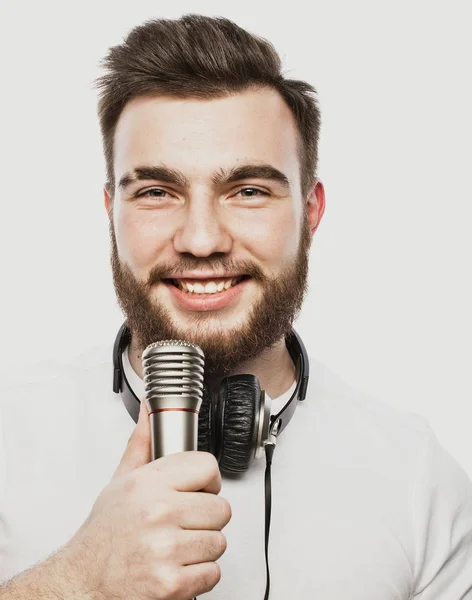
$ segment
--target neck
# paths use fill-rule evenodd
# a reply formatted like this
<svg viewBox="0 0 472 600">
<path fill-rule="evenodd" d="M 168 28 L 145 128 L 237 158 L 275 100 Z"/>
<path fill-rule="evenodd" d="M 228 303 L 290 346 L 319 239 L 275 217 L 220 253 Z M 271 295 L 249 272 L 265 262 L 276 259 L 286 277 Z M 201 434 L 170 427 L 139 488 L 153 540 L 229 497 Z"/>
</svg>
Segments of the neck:
<svg viewBox="0 0 472 600">
<path fill-rule="evenodd" d="M 263 352 L 257 359 L 242 364 L 229 375 L 245 374 L 245 373 L 254 375 L 258 378 L 261 388 L 267 392 L 272 399 L 276 398 L 287 391 L 295 380 L 297 375 L 296 368 L 286 347 L 285 341 L 282 339 L 277 344 Z M 131 342 L 129 354 L 130 363 L 134 371 L 143 379 L 142 358 L 142 349 L 136 346 Z"/>
</svg>

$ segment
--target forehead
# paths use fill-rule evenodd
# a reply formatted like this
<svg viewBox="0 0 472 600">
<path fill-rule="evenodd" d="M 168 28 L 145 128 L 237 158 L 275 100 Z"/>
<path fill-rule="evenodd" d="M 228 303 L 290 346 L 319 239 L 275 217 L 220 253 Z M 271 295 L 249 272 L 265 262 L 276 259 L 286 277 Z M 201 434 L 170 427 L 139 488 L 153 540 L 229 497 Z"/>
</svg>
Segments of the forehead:
<svg viewBox="0 0 472 600">
<path fill-rule="evenodd" d="M 114 141 L 114 159 L 115 179 L 119 178 L 123 173 L 143 164 L 149 165 L 162 163 L 185 172 L 189 178 L 205 178 L 221 167 L 231 167 L 238 163 L 257 162 L 267 163 L 284 172 L 295 186 L 299 182 L 298 143 L 298 133 L 294 117 L 282 98 L 275 90 L 257 89 L 208 100 L 164 96 L 135 98 L 126 105 L 117 124 Z"/>
</svg>

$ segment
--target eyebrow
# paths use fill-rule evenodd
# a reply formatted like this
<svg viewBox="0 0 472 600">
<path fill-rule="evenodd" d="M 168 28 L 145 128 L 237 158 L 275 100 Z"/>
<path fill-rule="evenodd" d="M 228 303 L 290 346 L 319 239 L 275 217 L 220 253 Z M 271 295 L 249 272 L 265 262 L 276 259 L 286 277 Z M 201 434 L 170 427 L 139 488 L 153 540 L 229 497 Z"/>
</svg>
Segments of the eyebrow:
<svg viewBox="0 0 472 600">
<path fill-rule="evenodd" d="M 158 180 L 165 183 L 174 184 L 184 187 L 188 187 L 188 180 L 180 171 L 164 166 L 142 166 L 140 167 L 136 167 L 133 172 L 125 174 L 119 181 L 118 187 L 123 190 L 131 184 L 141 180 Z"/>
<path fill-rule="evenodd" d="M 254 178 L 263 179 L 276 182 L 286 188 L 290 189 L 290 183 L 288 177 L 279 170 L 268 164 L 248 164 L 228 169 L 220 169 L 212 175 L 212 182 L 215 186 L 234 183 L 243 179 Z M 118 187 L 123 190 L 131 184 L 141 180 L 158 180 L 162 182 L 177 185 L 181 187 L 189 187 L 189 181 L 181 171 L 162 165 L 155 166 L 144 166 L 136 167 L 131 173 L 127 173 L 120 178 Z"/>
</svg>

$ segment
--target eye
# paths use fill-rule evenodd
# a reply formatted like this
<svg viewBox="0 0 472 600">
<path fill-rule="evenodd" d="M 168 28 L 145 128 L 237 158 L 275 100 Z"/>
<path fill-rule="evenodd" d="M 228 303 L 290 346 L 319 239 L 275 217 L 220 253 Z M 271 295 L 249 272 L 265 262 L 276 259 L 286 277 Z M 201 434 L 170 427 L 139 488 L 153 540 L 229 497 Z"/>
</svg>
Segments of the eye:
<svg viewBox="0 0 472 600">
<path fill-rule="evenodd" d="M 145 190 L 137 194 L 136 193 L 136 197 L 141 198 L 164 198 L 167 193 L 166 191 L 160 188 L 152 188 Z"/>
<path fill-rule="evenodd" d="M 256 198 L 259 196 L 266 196 L 270 195 L 266 192 L 254 187 L 247 187 L 240 189 L 238 193 L 236 195 L 240 194 L 245 198 Z"/>
</svg>

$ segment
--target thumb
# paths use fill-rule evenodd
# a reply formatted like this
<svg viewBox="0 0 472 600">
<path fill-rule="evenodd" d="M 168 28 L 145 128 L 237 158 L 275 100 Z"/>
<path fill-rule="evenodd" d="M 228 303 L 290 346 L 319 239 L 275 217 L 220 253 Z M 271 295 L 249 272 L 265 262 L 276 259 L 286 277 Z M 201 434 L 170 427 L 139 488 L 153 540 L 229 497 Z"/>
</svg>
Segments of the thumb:
<svg viewBox="0 0 472 600">
<path fill-rule="evenodd" d="M 119 465 L 115 472 L 113 478 L 124 475 L 150 462 L 151 460 L 151 438 L 149 417 L 145 400 L 141 400 L 138 421 L 129 440 Z"/>
</svg>

